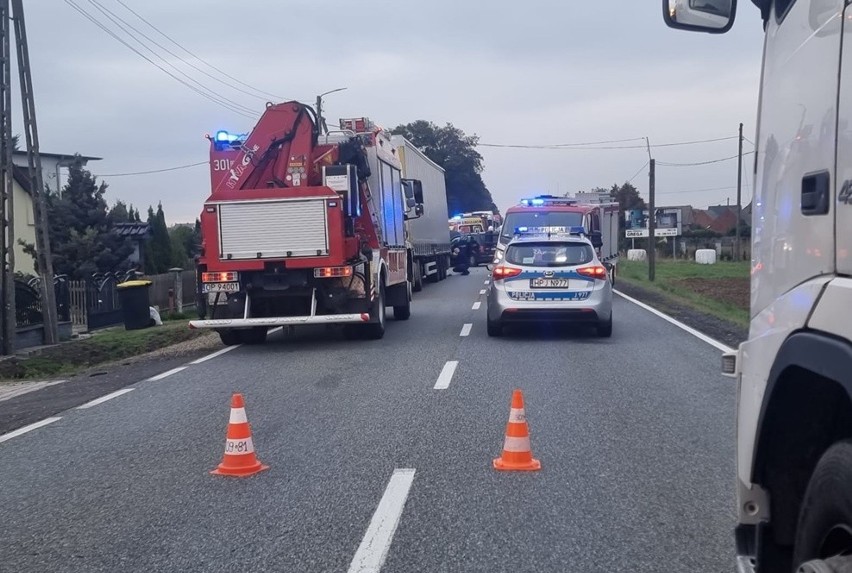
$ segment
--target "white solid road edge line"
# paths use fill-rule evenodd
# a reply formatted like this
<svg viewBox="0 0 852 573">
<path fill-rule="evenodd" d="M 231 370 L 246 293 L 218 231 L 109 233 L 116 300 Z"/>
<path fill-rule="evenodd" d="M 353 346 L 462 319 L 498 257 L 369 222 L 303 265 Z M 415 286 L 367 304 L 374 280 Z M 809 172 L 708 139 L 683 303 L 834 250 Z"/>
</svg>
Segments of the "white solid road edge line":
<svg viewBox="0 0 852 573">
<path fill-rule="evenodd" d="M 458 361 L 448 361 L 444 366 L 433 389 L 447 389 L 449 386 L 455 371 L 458 365 Z"/>
<path fill-rule="evenodd" d="M 136 388 L 125 388 L 106 395 L 86 403 L 82 405 L 77 407 L 77 409 L 87 409 L 132 391 Z"/>
<path fill-rule="evenodd" d="M 359 547 L 347 572 L 351 573 L 378 573 L 385 561 L 412 485 L 415 474 L 415 469 L 396 469 L 393 473 Z"/>
<path fill-rule="evenodd" d="M 478 310 L 481 306 L 481 302 L 474 302 L 472 306 L 472 310 Z"/>
<path fill-rule="evenodd" d="M 184 370 L 188 367 L 186 366 L 181 366 L 149 378 L 145 381 L 158 381 Z"/>
<path fill-rule="evenodd" d="M 236 345 L 232 346 L 228 346 L 213 353 L 200 358 L 190 362 L 191 365 L 195 365 L 200 364 L 217 357 L 222 355 L 239 347 L 241 345 Z"/>
<path fill-rule="evenodd" d="M 47 425 L 60 420 L 62 417 L 50 417 L 45 419 L 23 427 L 3 435 L 0 435 L 0 443 L 1 443 L 24 434 L 31 431 Z"/>
<path fill-rule="evenodd" d="M 614 289 L 613 292 L 626 300 L 648 311 L 665 320 L 683 330 L 691 334 L 697 338 L 723 352 L 734 352 L 736 349 L 730 347 L 673 318 L 658 310 L 621 292 Z"/>
<path fill-rule="evenodd" d="M 470 335 L 472 328 L 472 323 L 465 323 L 462 328 L 460 335 L 462 337 L 466 337 Z"/>
</svg>

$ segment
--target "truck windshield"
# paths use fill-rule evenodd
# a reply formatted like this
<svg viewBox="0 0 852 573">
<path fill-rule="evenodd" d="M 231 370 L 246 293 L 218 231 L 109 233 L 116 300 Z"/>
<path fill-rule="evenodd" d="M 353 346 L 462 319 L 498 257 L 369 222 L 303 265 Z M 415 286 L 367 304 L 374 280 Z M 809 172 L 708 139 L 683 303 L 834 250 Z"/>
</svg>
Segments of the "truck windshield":
<svg viewBox="0 0 852 573">
<path fill-rule="evenodd" d="M 546 267 L 560 267 L 580 265 L 593 261 L 594 254 L 591 246 L 587 244 L 576 242 L 557 243 L 553 242 L 542 242 L 540 243 L 522 243 L 510 245 L 507 250 L 505 258 L 506 262 L 518 265 Z"/>
<path fill-rule="evenodd" d="M 506 218 L 502 227 L 501 236 L 501 242 L 505 244 L 513 236 L 517 227 L 571 227 L 580 226 L 584 223 L 582 213 L 576 212 L 562 212 L 525 212 L 509 213 Z"/>
</svg>

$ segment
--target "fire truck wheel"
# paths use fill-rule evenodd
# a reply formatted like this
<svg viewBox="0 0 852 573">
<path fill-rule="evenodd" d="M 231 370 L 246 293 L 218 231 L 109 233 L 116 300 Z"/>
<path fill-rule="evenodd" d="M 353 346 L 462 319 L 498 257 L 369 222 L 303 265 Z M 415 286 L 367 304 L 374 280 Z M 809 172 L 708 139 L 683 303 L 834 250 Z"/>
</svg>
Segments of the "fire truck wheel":
<svg viewBox="0 0 852 573">
<path fill-rule="evenodd" d="M 268 331 L 268 327 L 258 327 L 248 330 L 240 331 L 240 338 L 244 344 L 253 345 L 258 345 L 263 344 L 266 342 Z"/>
<path fill-rule="evenodd" d="M 393 307 L 394 313 L 394 319 L 398 321 L 407 320 L 410 318 L 411 312 L 411 305 L 410 290 L 406 297 L 406 302 L 402 305 L 398 305 Z"/>
<path fill-rule="evenodd" d="M 237 345 L 241 343 L 239 332 L 234 330 L 222 330 L 218 332 L 222 343 L 227 346 L 232 346 Z"/>
<path fill-rule="evenodd" d="M 799 565 L 814 559 L 822 559 L 827 561 L 837 561 L 836 557 L 842 557 L 844 566 L 849 566 L 849 556 L 852 549 L 852 490 L 848 487 L 852 476 L 852 441 L 847 440 L 834 444 L 823 454 L 810 478 L 801 507 L 796 535 L 794 555 L 794 565 Z M 829 571 L 845 571 L 849 569 L 832 567 Z"/>
<path fill-rule="evenodd" d="M 386 316 L 385 295 L 385 288 L 384 281 L 382 280 L 374 311 L 375 321 L 362 326 L 365 338 L 375 340 L 383 338 L 385 331 Z"/>
</svg>

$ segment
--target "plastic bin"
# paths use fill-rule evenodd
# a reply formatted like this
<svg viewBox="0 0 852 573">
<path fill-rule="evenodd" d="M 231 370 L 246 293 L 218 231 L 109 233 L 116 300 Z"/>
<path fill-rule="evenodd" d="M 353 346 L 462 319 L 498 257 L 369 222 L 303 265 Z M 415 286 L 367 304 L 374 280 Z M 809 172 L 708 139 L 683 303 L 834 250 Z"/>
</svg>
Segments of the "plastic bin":
<svg viewBox="0 0 852 573">
<path fill-rule="evenodd" d="M 150 315 L 150 300 L 149 291 L 152 281 L 146 280 L 132 280 L 118 284 L 117 287 L 121 304 L 125 328 L 127 330 L 134 330 L 148 328 L 153 324 Z"/>
</svg>

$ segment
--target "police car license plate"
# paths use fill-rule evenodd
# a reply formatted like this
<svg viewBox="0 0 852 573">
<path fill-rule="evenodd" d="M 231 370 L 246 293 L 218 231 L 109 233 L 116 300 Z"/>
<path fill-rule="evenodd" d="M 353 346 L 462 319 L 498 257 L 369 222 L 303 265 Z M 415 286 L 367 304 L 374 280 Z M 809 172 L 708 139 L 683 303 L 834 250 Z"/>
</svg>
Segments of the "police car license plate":
<svg viewBox="0 0 852 573">
<path fill-rule="evenodd" d="M 223 283 L 204 283 L 202 286 L 202 293 L 219 292 L 239 292 L 239 282 L 225 282 Z"/>
<path fill-rule="evenodd" d="M 530 281 L 531 288 L 569 288 L 569 279 L 565 278 L 535 278 Z"/>
<path fill-rule="evenodd" d="M 584 292 L 568 292 L 558 293 L 527 291 L 509 291 L 509 295 L 511 299 L 519 301 L 545 301 L 556 302 L 579 301 L 585 300 L 589 298 L 591 293 L 590 291 Z"/>
</svg>

